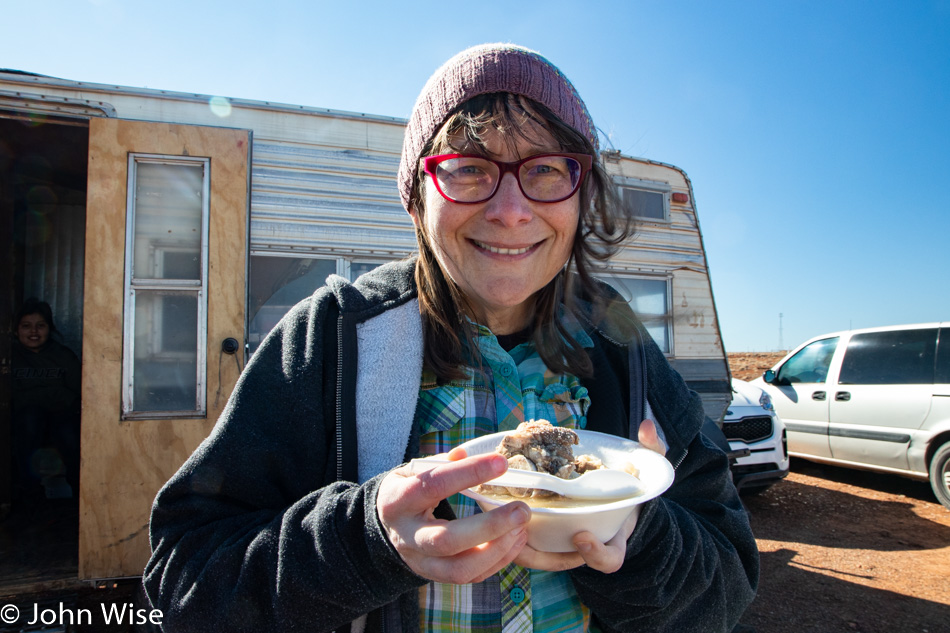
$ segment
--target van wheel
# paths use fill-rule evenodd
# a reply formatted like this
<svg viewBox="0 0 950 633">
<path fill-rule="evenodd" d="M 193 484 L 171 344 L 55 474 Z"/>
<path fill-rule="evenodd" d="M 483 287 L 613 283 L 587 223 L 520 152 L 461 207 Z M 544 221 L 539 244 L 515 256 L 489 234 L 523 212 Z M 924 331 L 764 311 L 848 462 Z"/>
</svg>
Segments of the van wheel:
<svg viewBox="0 0 950 633">
<path fill-rule="evenodd" d="M 950 442 L 946 442 L 936 451 L 930 464 L 929 473 L 930 480 L 934 493 L 941 504 L 950 509 Z"/>
</svg>

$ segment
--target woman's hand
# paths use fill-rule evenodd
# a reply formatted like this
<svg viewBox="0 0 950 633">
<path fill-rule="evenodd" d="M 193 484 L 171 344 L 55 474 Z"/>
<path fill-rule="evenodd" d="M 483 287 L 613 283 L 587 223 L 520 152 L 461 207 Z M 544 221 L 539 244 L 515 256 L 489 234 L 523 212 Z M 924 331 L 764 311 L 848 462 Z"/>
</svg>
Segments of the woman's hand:
<svg viewBox="0 0 950 633">
<path fill-rule="evenodd" d="M 591 568 L 606 573 L 618 572 L 624 561 L 627 541 L 636 526 L 642 506 L 637 505 L 617 534 L 606 543 L 600 543 L 592 533 L 584 531 L 574 535 L 573 542 L 578 551 L 567 553 L 555 553 L 541 552 L 526 546 L 514 560 L 518 564 L 529 568 L 553 571 L 561 571 L 571 569 L 585 564 Z M 666 448 L 658 436 L 654 422 L 650 420 L 644 420 L 638 431 L 638 440 L 643 446 L 661 454 L 666 455 Z"/>
<path fill-rule="evenodd" d="M 497 477 L 507 469 L 507 459 L 495 452 L 466 458 L 464 450 L 455 449 L 447 455 L 452 462 L 418 475 L 411 474 L 407 466 L 395 470 L 384 478 L 380 486 L 376 506 L 378 515 L 391 543 L 406 563 L 416 574 L 435 581 L 458 584 L 478 582 L 495 573 L 513 561 L 525 545 L 527 538 L 525 529 L 531 512 L 523 502 L 514 502 L 491 511 L 452 521 L 441 520 L 434 517 L 433 511 L 440 501 L 460 491 Z"/>
</svg>

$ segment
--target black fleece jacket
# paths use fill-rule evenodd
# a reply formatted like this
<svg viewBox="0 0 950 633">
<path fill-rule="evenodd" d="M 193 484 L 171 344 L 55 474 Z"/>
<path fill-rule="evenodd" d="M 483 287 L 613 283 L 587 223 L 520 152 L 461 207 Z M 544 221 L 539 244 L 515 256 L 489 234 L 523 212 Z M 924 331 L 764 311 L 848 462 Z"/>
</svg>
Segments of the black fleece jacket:
<svg viewBox="0 0 950 633">
<path fill-rule="evenodd" d="M 153 506 L 150 533 L 153 554 L 143 577 L 151 604 L 163 611 L 165 631 L 328 631 L 346 628 L 352 620 L 369 613 L 366 630 L 417 631 L 416 590 L 427 581 L 412 572 L 389 544 L 375 512 L 376 493 L 385 471 L 356 484 L 356 387 L 360 350 L 370 345 L 356 327 L 382 315 L 416 314 L 413 261 L 384 265 L 351 285 L 337 277 L 293 309 L 264 341 L 246 368 L 214 430 L 159 493 Z M 628 544 L 625 563 L 617 573 L 607 575 L 582 566 L 570 572 L 578 593 L 603 631 L 686 632 L 729 632 L 753 598 L 758 576 L 758 554 L 749 523 L 731 481 L 726 456 L 699 432 L 704 416 L 699 396 L 689 391 L 622 300 L 615 302 L 604 321 L 590 326 L 595 374 L 586 384 L 591 396 L 587 429 L 634 437 L 645 395 L 669 446 L 668 457 L 676 467 L 675 484 L 662 496 L 646 504 Z M 410 432 L 400 450 L 405 460 L 415 454 L 416 438 Z"/>
<path fill-rule="evenodd" d="M 37 352 L 28 349 L 16 340 L 11 340 L 13 386 L 12 403 L 14 412 L 31 407 L 36 407 L 45 411 L 62 413 L 67 412 L 78 414 L 81 394 L 81 364 L 75 353 L 71 349 L 51 339 Z"/>
</svg>

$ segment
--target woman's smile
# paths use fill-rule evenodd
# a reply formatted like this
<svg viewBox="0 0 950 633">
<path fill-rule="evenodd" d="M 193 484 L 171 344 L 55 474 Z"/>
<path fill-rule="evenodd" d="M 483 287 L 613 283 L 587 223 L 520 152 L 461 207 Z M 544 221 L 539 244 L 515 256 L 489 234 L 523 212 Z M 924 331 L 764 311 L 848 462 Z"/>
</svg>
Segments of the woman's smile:
<svg viewBox="0 0 950 633">
<path fill-rule="evenodd" d="M 494 255 L 513 256 L 518 256 L 527 254 L 537 249 L 542 242 L 537 242 L 527 246 L 497 246 L 477 240 L 471 239 L 470 241 L 478 248 Z"/>
</svg>

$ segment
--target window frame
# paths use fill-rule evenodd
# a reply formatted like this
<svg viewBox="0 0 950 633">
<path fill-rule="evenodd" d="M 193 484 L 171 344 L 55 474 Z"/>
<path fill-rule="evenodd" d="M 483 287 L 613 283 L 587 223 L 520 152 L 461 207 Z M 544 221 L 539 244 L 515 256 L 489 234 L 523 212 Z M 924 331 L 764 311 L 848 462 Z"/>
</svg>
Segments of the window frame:
<svg viewBox="0 0 950 633">
<path fill-rule="evenodd" d="M 351 282 L 355 281 L 352 275 L 352 268 L 354 264 L 375 264 L 374 268 L 399 259 L 388 259 L 369 256 L 355 255 L 342 255 L 336 254 L 337 264 L 337 274 L 347 279 Z"/>
<path fill-rule="evenodd" d="M 931 385 L 935 382 L 937 346 L 940 328 L 934 327 L 909 328 L 853 333 L 844 351 L 838 378 L 838 385 L 882 387 L 886 386 Z M 906 376 L 920 377 L 921 373 L 927 374 L 930 379 L 922 381 L 909 381 L 894 368 L 908 369 Z M 923 344 L 925 349 L 915 353 L 913 345 Z M 907 362 L 917 356 L 920 360 Z M 901 379 L 893 379 L 896 374 Z"/>
<path fill-rule="evenodd" d="M 252 332 L 251 327 L 257 315 L 251 313 L 250 305 L 252 300 L 253 269 L 255 258 L 259 258 L 312 259 L 335 263 L 335 274 L 340 276 L 350 281 L 356 281 L 352 276 L 352 268 L 354 264 L 373 264 L 377 267 L 401 259 L 402 256 L 382 256 L 373 254 L 330 252 L 323 250 L 291 251 L 264 249 L 253 249 L 249 251 L 246 287 L 246 298 L 247 316 L 245 320 L 245 344 L 244 348 L 245 362 L 251 357 L 268 333 Z M 259 341 L 255 338 L 260 335 Z"/>
<path fill-rule="evenodd" d="M 938 338 L 936 348 L 935 371 L 934 384 L 950 384 L 950 328 L 946 327 L 940 327 L 938 333 Z"/>
<path fill-rule="evenodd" d="M 650 325 L 661 320 L 664 324 L 669 348 L 664 350 L 659 341 L 656 343 L 666 357 L 675 357 L 675 344 L 673 322 L 674 322 L 672 290 L 673 277 L 669 275 L 657 275 L 641 274 L 619 271 L 609 271 L 594 276 L 609 284 L 623 296 L 645 328 L 649 332 Z M 664 283 L 666 290 L 665 295 L 666 303 L 664 315 L 645 319 L 643 315 L 635 309 L 631 302 L 634 297 L 626 298 L 627 286 L 618 287 L 619 283 L 623 279 L 632 279 Z"/>
<path fill-rule="evenodd" d="M 626 211 L 626 206 L 624 203 L 624 190 L 629 189 L 637 190 L 661 194 L 663 207 L 663 218 L 656 218 L 635 214 L 631 217 L 635 218 L 640 222 L 669 223 L 671 219 L 672 186 L 668 183 L 659 181 L 646 180 L 632 177 L 615 177 L 614 181 L 617 188 L 617 192 L 622 206 Z"/>
<path fill-rule="evenodd" d="M 784 361 L 777 371 L 774 384 L 785 386 L 800 384 L 805 385 L 824 384 L 838 379 L 830 372 L 834 362 L 834 356 L 838 351 L 838 347 L 840 343 L 840 336 L 830 336 L 812 341 L 798 349 L 795 353 Z M 787 374 L 791 365 L 798 370 L 797 364 L 802 363 L 807 359 L 814 368 L 812 357 L 827 358 L 827 364 L 824 368 L 824 377 L 819 381 L 806 381 L 799 378 L 802 374 L 801 370 L 790 378 Z M 796 380 L 790 380 L 793 376 Z M 830 349 L 830 354 L 826 354 Z"/>
<path fill-rule="evenodd" d="M 209 250 L 210 198 L 210 158 L 131 152 L 128 156 L 125 252 L 123 317 L 122 404 L 121 419 L 166 419 L 207 417 L 207 337 Z M 144 163 L 193 166 L 202 168 L 199 279 L 165 279 L 133 277 L 135 252 L 136 192 L 138 165 Z M 137 291 L 173 291 L 196 294 L 197 311 L 196 356 L 196 395 L 194 408 L 178 410 L 135 410 L 135 319 L 136 295 Z M 168 251 L 177 250 L 171 244 Z"/>
</svg>

